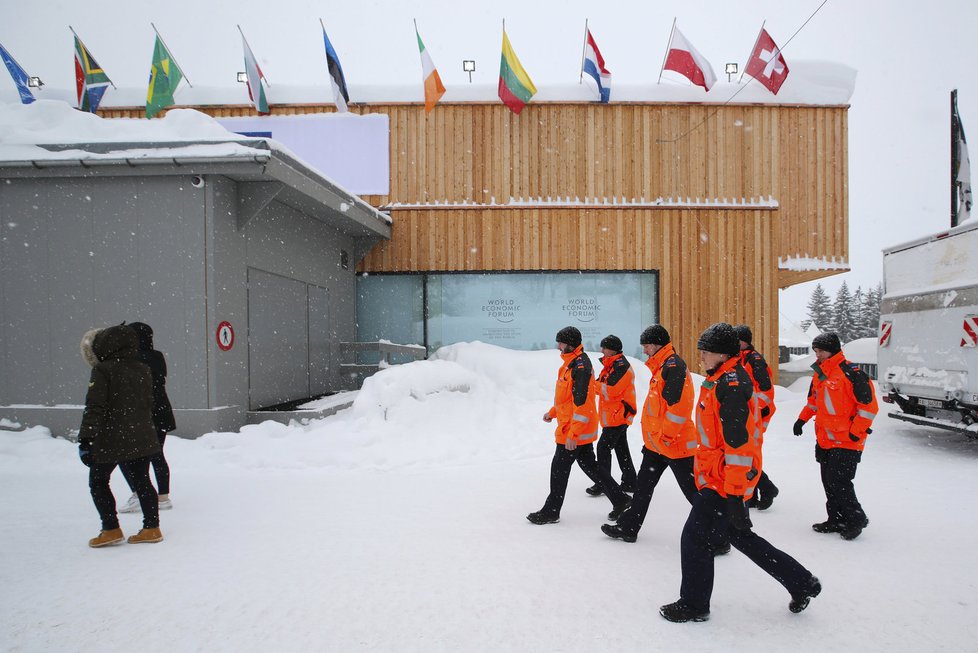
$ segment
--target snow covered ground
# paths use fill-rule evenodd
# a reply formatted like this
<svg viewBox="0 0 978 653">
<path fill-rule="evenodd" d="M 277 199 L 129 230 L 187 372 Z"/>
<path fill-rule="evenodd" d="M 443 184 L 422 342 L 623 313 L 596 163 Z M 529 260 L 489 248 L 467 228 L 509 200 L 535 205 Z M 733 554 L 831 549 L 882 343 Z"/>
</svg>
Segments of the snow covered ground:
<svg viewBox="0 0 978 653">
<path fill-rule="evenodd" d="M 100 526 L 74 446 L 37 427 L 21 433 L 0 429 L 0 650 L 9 651 L 583 651 L 676 650 L 703 651 L 974 650 L 978 639 L 978 506 L 971 496 L 978 479 L 978 445 L 958 435 L 916 427 L 879 416 L 857 477 L 857 490 L 872 523 L 855 542 L 812 532 L 809 525 L 824 518 L 824 499 L 813 454 L 812 425 L 801 439 L 790 434 L 808 383 L 777 391 L 778 409 L 765 445 L 765 467 L 782 491 L 771 510 L 752 515 L 756 531 L 793 555 L 820 577 L 825 590 L 802 615 L 788 613 L 788 593 L 736 551 L 718 561 L 710 622 L 673 625 L 657 616 L 658 606 L 678 598 L 679 535 L 689 509 L 670 475 L 664 476 L 637 544 L 610 540 L 599 531 L 610 505 L 583 492 L 589 481 L 575 469 L 559 525 L 533 526 L 524 517 L 546 498 L 553 429 L 539 418 L 550 405 L 558 352 L 514 352 L 475 343 L 444 348 L 431 360 L 393 367 L 372 377 L 349 410 L 306 426 L 256 425 L 235 433 L 211 433 L 195 441 L 169 439 L 166 448 L 172 471 L 174 509 L 162 513 L 163 544 L 92 549 L 85 544 Z M 127 535 L 139 529 L 140 515 L 121 515 Z M 628 435 L 634 454 L 640 455 L 641 437 L 637 424 Z M 635 360 L 640 391 L 648 385 L 648 370 Z M 119 473 L 112 483 L 120 503 L 127 496 Z"/>
</svg>

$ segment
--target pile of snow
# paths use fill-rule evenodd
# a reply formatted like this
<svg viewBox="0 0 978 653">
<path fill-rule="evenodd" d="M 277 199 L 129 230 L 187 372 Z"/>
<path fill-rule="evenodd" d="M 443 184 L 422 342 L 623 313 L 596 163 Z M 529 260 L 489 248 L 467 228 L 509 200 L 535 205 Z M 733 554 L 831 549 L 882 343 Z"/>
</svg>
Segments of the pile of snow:
<svg viewBox="0 0 978 653">
<path fill-rule="evenodd" d="M 440 349 L 432 360 L 391 367 L 370 377 L 352 408 L 311 424 L 286 426 L 269 422 L 194 440 L 167 439 L 174 508 L 161 514 L 164 543 L 93 550 L 85 545 L 99 525 L 74 445 L 38 427 L 20 433 L 0 429 L 0 530 L 6 564 L 0 565 L 0 631 L 5 649 L 38 651 L 139 649 L 143 651 L 367 650 L 372 651 L 641 650 L 652 641 L 662 650 L 844 650 L 861 641 L 881 650 L 970 650 L 978 636 L 975 614 L 978 570 L 973 563 L 978 504 L 956 501 L 961 480 L 978 476 L 978 450 L 963 437 L 879 417 L 859 469 L 856 488 L 872 523 L 854 542 L 811 532 L 810 524 L 825 518 L 811 424 L 802 438 L 790 435 L 808 387 L 776 388 L 777 409 L 765 441 L 765 468 L 782 492 L 771 510 L 751 515 L 757 532 L 810 568 L 822 580 L 824 591 L 801 616 L 788 613 L 788 593 L 736 551 L 717 561 L 711 622 L 681 626 L 660 620 L 656 607 L 677 598 L 680 580 L 680 534 L 689 509 L 670 474 L 663 476 L 637 544 L 612 541 L 599 532 L 610 503 L 584 494 L 590 481 L 574 469 L 559 524 L 537 528 L 523 517 L 541 506 L 548 490 L 554 426 L 543 422 L 561 361 L 556 351 L 517 352 L 473 342 Z M 633 359 L 641 398 L 650 378 L 644 365 Z M 641 436 L 637 423 L 628 433 L 633 456 L 640 460 Z M 126 514 L 120 520 L 127 535 L 138 530 L 141 516 Z M 924 469 L 930 481 L 906 491 L 906 481 Z M 112 482 L 119 502 L 128 496 L 118 472 Z M 616 596 L 615 609 L 601 609 L 600 592 Z"/>
</svg>

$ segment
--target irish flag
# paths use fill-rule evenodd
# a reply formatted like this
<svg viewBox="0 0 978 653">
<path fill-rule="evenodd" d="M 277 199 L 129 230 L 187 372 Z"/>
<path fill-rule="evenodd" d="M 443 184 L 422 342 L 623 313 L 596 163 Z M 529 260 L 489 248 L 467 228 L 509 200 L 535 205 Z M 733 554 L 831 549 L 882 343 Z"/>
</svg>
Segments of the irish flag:
<svg viewBox="0 0 978 653">
<path fill-rule="evenodd" d="M 537 91 L 532 81 L 522 66 L 512 47 L 504 28 L 503 34 L 501 64 L 498 91 L 499 98 L 515 113 L 519 114 L 525 105 Z"/>
<path fill-rule="evenodd" d="M 429 114 L 446 91 L 435 66 L 416 28 L 416 32 L 420 53 L 423 74 L 425 102 L 425 112 Z"/>
</svg>

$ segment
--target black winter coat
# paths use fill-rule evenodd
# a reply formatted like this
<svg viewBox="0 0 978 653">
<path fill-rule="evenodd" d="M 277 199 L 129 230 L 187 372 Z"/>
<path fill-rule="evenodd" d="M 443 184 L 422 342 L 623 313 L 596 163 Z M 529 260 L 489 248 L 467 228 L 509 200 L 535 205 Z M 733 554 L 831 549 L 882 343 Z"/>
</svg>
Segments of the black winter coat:
<svg viewBox="0 0 978 653">
<path fill-rule="evenodd" d="M 164 355 L 153 347 L 153 331 L 147 324 L 136 322 L 129 325 L 136 333 L 139 341 L 139 348 L 137 354 L 137 358 L 151 369 L 153 385 L 153 418 L 154 424 L 159 431 L 169 432 L 176 429 L 175 417 L 166 390 L 167 367 Z"/>
<path fill-rule="evenodd" d="M 92 369 L 79 436 L 81 444 L 90 450 L 91 463 L 116 463 L 153 455 L 161 451 L 152 417 L 153 398 L 152 376 L 149 368 L 136 359 L 138 341 L 135 333 L 129 326 L 115 326 L 98 331 L 90 348 L 98 361 Z"/>
</svg>

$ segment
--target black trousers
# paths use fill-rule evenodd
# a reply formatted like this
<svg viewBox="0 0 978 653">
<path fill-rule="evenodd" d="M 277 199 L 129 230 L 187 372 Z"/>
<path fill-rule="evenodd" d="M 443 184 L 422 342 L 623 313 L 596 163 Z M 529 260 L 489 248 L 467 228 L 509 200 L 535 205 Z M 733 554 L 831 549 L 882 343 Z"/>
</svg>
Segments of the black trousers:
<svg viewBox="0 0 978 653">
<path fill-rule="evenodd" d="M 143 515 L 143 528 L 159 528 L 158 495 L 149 478 L 150 456 L 119 463 L 97 463 L 91 465 L 89 475 L 89 485 L 92 498 L 102 523 L 102 530 L 111 530 L 119 527 L 115 498 L 110 487 L 111 474 L 118 464 L 127 482 L 138 495 Z"/>
<path fill-rule="evenodd" d="M 621 473 L 621 484 L 627 486 L 634 486 L 636 482 L 636 472 L 627 443 L 627 434 L 628 424 L 603 428 L 597 446 L 597 461 L 599 466 L 610 473 L 611 469 L 611 455 L 614 450 Z"/>
<path fill-rule="evenodd" d="M 154 471 L 157 483 L 158 495 L 169 495 L 170 474 L 170 470 L 163 452 L 163 448 L 167 433 L 163 430 L 157 429 L 157 433 L 160 446 L 160 453 L 150 457 L 149 460 Z M 123 475 L 129 485 L 131 491 L 135 492 L 136 489 L 130 481 L 128 476 Z"/>
<path fill-rule="evenodd" d="M 790 594 L 801 594 L 809 585 L 814 576 L 796 560 L 750 530 L 739 530 L 730 526 L 726 510 L 726 500 L 713 490 L 704 489 L 695 498 L 681 537 L 682 580 L 680 594 L 682 599 L 695 609 L 709 610 L 714 581 L 714 547 L 728 535 L 730 544 L 785 587 Z"/>
<path fill-rule="evenodd" d="M 579 445 L 572 451 L 567 450 L 563 444 L 557 444 L 551 466 L 550 491 L 542 510 L 547 513 L 559 516 L 564 499 L 571 470 L 575 462 L 595 484 L 599 486 L 615 507 L 619 507 L 629 501 L 629 497 L 621 489 L 611 476 L 609 472 L 599 467 L 596 460 L 592 443 Z"/>
<path fill-rule="evenodd" d="M 839 448 L 824 449 L 816 445 L 816 461 L 820 464 L 821 477 L 826 497 L 826 509 L 829 522 L 857 525 L 866 525 L 867 517 L 856 496 L 853 483 L 862 452 L 854 450 Z"/>
<path fill-rule="evenodd" d="M 643 446 L 643 458 L 637 478 L 636 489 L 629 507 L 617 522 L 625 534 L 636 535 L 643 525 L 656 486 L 667 467 L 671 469 L 684 496 L 692 504 L 697 494 L 697 490 L 693 473 L 693 457 L 671 459 Z"/>
</svg>

